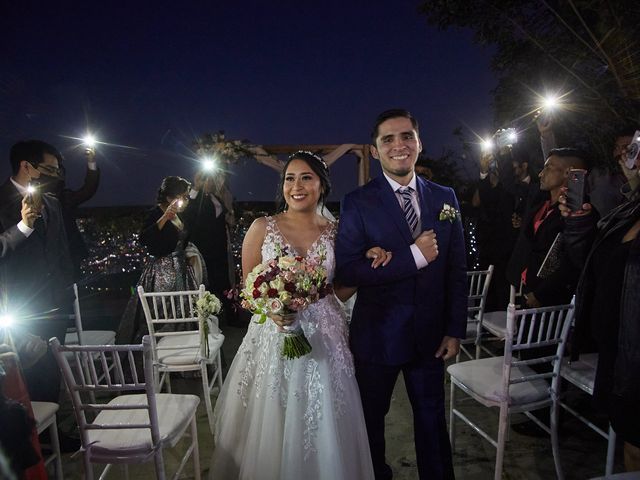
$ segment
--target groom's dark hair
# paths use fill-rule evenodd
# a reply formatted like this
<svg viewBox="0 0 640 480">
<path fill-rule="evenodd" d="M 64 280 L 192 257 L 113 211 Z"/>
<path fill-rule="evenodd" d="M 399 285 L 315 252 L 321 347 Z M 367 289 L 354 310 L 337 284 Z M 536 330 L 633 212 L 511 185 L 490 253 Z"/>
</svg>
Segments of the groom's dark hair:
<svg viewBox="0 0 640 480">
<path fill-rule="evenodd" d="M 406 118 L 410 120 L 414 129 L 419 133 L 419 127 L 418 122 L 412 114 L 408 110 L 395 108 L 387 110 L 378 115 L 375 121 L 371 134 L 371 144 L 375 146 L 376 139 L 378 135 L 378 129 L 380 125 L 387 120 L 394 118 Z"/>
</svg>

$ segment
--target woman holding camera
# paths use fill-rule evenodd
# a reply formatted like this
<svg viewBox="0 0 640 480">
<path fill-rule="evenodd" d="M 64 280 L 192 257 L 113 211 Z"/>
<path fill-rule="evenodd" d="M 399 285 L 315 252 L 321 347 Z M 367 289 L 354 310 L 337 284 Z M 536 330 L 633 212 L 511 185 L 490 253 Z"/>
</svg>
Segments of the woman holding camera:
<svg viewBox="0 0 640 480">
<path fill-rule="evenodd" d="M 586 202 L 579 211 L 572 211 L 567 207 L 565 194 L 560 197 L 560 210 L 566 220 L 564 233 L 566 252 L 576 265 L 584 265 L 576 293 L 576 328 L 573 341 L 574 349 L 578 350 L 594 340 L 598 349 L 598 361 L 594 389 L 594 403 L 597 408 L 607 412 L 612 426 L 618 436 L 624 439 L 625 466 L 627 471 L 640 471 L 640 342 L 640 223 L 640 156 L 631 170 L 620 162 L 629 184 L 622 188 L 627 200 L 596 223 L 591 205 Z"/>
<path fill-rule="evenodd" d="M 181 218 L 182 213 L 188 204 L 191 184 L 182 177 L 170 176 L 163 179 L 157 195 L 157 205 L 147 214 L 140 236 L 140 242 L 146 246 L 151 257 L 146 264 L 137 285 L 142 287 L 148 292 L 159 292 L 193 290 L 206 280 L 206 271 L 204 260 L 195 246 L 188 242 L 188 232 Z M 138 293 L 134 292 L 122 318 L 118 332 L 118 343 L 128 343 L 139 340 L 146 330 L 138 304 Z"/>
</svg>

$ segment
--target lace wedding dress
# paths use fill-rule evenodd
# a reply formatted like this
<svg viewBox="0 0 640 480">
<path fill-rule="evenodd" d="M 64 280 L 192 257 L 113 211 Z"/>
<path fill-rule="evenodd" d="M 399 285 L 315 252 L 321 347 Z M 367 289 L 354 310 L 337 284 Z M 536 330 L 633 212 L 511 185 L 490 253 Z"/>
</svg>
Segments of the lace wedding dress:
<svg viewBox="0 0 640 480">
<path fill-rule="evenodd" d="M 358 387 L 355 379 L 353 361 L 348 345 L 346 320 L 338 300 L 331 294 L 298 314 L 303 330 L 312 347 L 312 353 L 293 360 L 286 360 L 281 355 L 284 336 L 270 320 L 263 324 L 251 323 L 229 371 L 215 408 L 215 446 L 211 465 L 210 480 L 316 480 L 373 480 L 373 471 Z M 331 282 L 334 270 L 333 244 L 336 231 L 336 224 L 330 224 L 309 249 L 307 256 L 318 256 L 321 249 L 326 253 L 325 265 Z M 266 233 L 262 248 L 262 261 L 274 258 L 279 245 L 298 255 L 281 234 L 274 219 L 268 216 Z"/>
</svg>

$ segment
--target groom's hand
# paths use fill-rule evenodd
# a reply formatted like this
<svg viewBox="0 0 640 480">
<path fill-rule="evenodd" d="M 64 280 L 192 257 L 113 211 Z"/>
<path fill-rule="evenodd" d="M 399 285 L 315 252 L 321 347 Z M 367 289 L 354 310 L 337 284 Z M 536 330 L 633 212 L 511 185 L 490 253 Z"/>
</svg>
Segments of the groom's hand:
<svg viewBox="0 0 640 480">
<path fill-rule="evenodd" d="M 444 362 L 451 358 L 456 356 L 459 352 L 460 346 L 460 339 L 453 337 L 445 336 L 442 341 L 435 355 L 436 358 L 442 358 Z"/>
<path fill-rule="evenodd" d="M 433 262 L 438 256 L 438 249 L 436 237 L 436 233 L 432 230 L 428 230 L 421 233 L 415 241 L 415 245 L 419 248 L 421 252 L 427 261 L 429 263 Z"/>
</svg>

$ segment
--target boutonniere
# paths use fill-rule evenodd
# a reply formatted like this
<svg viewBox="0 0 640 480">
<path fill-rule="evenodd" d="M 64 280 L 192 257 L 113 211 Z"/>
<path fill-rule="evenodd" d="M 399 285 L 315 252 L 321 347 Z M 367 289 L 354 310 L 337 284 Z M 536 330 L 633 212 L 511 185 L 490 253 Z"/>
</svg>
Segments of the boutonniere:
<svg viewBox="0 0 640 480">
<path fill-rule="evenodd" d="M 460 212 L 449 204 L 445 203 L 442 208 L 439 215 L 439 221 L 443 221 L 447 220 L 452 223 L 456 220 L 460 218 Z"/>
</svg>

